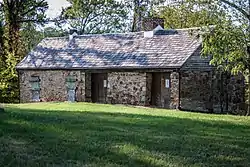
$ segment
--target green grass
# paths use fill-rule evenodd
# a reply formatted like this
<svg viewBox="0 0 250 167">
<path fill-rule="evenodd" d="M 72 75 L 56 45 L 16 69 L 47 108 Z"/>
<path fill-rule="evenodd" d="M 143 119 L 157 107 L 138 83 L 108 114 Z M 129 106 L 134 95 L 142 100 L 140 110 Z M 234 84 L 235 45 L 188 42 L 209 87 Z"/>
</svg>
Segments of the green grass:
<svg viewBox="0 0 250 167">
<path fill-rule="evenodd" d="M 146 108 L 134 107 L 128 107 L 120 105 L 108 105 L 80 103 L 40 103 L 36 104 L 6 105 L 6 113 L 0 113 L 0 166 L 27 167 L 44 167 L 48 166 L 59 167 L 94 167 L 98 166 L 103 167 L 116 166 L 125 167 L 142 166 L 140 167 L 183 166 L 250 166 L 250 118 L 225 115 L 214 115 Z"/>
</svg>

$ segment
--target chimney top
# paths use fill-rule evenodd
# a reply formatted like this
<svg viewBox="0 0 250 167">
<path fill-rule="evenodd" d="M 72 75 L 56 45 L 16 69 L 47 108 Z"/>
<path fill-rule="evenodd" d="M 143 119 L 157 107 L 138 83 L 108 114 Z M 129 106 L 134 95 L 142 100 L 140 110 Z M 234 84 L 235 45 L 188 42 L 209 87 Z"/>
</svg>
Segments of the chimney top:
<svg viewBox="0 0 250 167">
<path fill-rule="evenodd" d="M 77 32 L 77 30 L 75 29 L 70 29 L 69 34 L 69 39 L 70 41 L 74 39 L 74 37 L 78 35 Z"/>
<path fill-rule="evenodd" d="M 154 17 L 152 18 L 144 18 L 142 23 L 143 31 L 151 31 L 153 30 L 160 25 L 164 30 L 164 19 L 162 18 Z"/>
<path fill-rule="evenodd" d="M 71 35 L 75 33 L 77 33 L 77 29 L 70 29 L 69 32 L 70 36 Z"/>
</svg>

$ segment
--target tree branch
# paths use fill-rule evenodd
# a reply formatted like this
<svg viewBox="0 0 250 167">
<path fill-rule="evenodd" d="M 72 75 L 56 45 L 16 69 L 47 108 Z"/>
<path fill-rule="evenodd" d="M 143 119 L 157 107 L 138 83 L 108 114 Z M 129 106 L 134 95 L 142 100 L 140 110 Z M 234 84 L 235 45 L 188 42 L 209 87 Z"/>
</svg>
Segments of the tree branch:
<svg viewBox="0 0 250 167">
<path fill-rule="evenodd" d="M 222 2 L 226 4 L 235 9 L 241 13 L 246 17 L 247 17 L 248 20 L 250 20 L 250 13 L 249 13 L 239 6 L 234 3 L 227 0 L 219 0 Z"/>
<path fill-rule="evenodd" d="M 47 3 L 43 0 L 39 2 L 38 3 L 38 4 L 34 6 L 30 9 L 22 13 L 21 12 L 21 16 L 24 16 L 37 8 L 42 6 L 44 3 Z M 45 6 L 44 5 L 44 7 L 45 7 Z"/>
</svg>

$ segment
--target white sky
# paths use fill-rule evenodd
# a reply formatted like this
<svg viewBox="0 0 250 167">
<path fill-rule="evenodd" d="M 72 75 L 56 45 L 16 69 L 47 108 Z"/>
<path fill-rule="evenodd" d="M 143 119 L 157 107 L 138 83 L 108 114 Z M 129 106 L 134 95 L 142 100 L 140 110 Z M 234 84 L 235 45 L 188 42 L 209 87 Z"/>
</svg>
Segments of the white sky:
<svg viewBox="0 0 250 167">
<path fill-rule="evenodd" d="M 67 7 L 65 6 L 69 5 L 67 1 L 65 0 L 47 0 L 49 5 L 49 10 L 48 8 L 47 13 L 48 17 L 53 18 L 54 18 L 59 15 L 60 15 L 62 7 Z"/>
</svg>

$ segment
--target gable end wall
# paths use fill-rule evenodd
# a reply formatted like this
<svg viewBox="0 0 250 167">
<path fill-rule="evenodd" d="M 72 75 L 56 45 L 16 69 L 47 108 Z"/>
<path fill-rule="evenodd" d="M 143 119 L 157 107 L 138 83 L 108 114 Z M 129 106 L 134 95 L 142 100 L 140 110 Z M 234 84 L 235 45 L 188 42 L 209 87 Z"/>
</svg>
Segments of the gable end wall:
<svg viewBox="0 0 250 167">
<path fill-rule="evenodd" d="M 181 69 L 183 71 L 188 70 L 205 71 L 211 71 L 213 69 L 211 65 L 209 65 L 210 59 L 210 57 L 201 57 L 201 51 L 202 47 L 200 47 L 202 46 L 198 47 L 194 53 L 188 58 L 184 64 Z"/>
<path fill-rule="evenodd" d="M 221 77 L 213 71 L 203 71 L 191 70 L 181 71 L 180 84 L 180 108 L 184 110 L 200 111 L 207 112 L 216 112 L 216 113 L 227 112 L 238 114 L 242 114 L 244 107 L 244 96 L 245 92 L 244 88 L 245 86 L 244 82 L 244 78 L 242 75 L 234 76 L 229 76 L 226 81 L 225 75 L 222 80 Z M 226 105 L 228 102 L 228 111 Z"/>
</svg>

